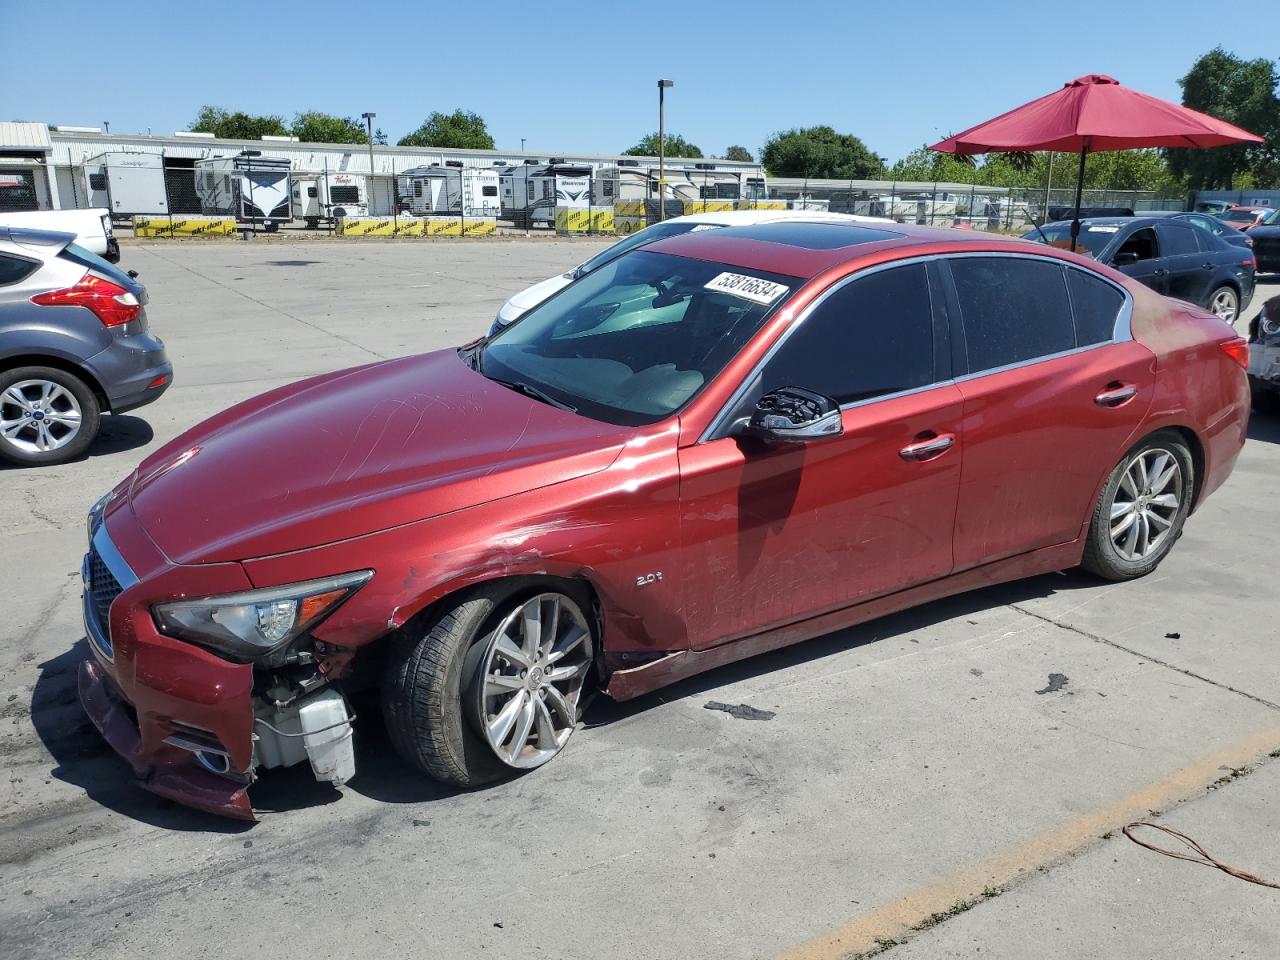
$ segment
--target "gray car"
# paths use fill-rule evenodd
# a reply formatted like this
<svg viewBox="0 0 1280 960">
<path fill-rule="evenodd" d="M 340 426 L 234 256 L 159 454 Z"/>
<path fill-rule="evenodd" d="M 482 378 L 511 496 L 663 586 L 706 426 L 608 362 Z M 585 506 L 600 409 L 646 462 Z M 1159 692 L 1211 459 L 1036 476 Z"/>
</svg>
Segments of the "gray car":
<svg viewBox="0 0 1280 960">
<path fill-rule="evenodd" d="M 172 368 L 162 342 L 148 332 L 145 287 L 132 276 L 76 245 L 72 234 L 0 227 L 0 459 L 27 466 L 66 462 L 81 455 L 95 438 L 102 413 L 122 413 L 156 400 L 172 382 Z"/>
</svg>

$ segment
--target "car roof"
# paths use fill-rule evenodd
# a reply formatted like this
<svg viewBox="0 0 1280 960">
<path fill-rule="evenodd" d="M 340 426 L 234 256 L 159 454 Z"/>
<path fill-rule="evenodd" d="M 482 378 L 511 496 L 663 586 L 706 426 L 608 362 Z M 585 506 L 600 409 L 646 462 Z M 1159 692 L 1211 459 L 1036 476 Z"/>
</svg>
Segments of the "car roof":
<svg viewBox="0 0 1280 960">
<path fill-rule="evenodd" d="M 643 250 L 682 256 L 767 272 L 808 279 L 839 265 L 889 250 L 930 252 L 930 248 L 950 247 L 998 250 L 1010 247 L 1029 248 L 1042 252 L 1049 248 L 1017 238 L 972 231 L 899 224 L 877 224 L 793 221 L 786 223 L 763 223 L 744 228 L 692 232 L 661 240 L 645 246 Z"/>
<path fill-rule="evenodd" d="M 40 251 L 49 255 L 53 255 L 77 239 L 74 233 L 31 228 L 23 228 L 0 225 L 0 241 L 13 243 L 28 248 L 50 247 L 49 251 Z"/>
<path fill-rule="evenodd" d="M 893 222 L 885 218 L 824 211 L 764 209 L 760 210 L 739 210 L 706 212 L 686 215 L 674 218 L 669 218 L 668 222 L 676 221 L 732 227 L 790 220 L 847 222 Z"/>
</svg>

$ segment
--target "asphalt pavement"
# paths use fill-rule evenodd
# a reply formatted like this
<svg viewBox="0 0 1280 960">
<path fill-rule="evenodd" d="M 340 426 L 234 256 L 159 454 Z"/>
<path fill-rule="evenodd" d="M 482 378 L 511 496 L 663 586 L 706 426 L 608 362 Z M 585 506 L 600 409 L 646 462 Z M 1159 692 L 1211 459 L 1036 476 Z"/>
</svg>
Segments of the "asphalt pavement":
<svg viewBox="0 0 1280 960">
<path fill-rule="evenodd" d="M 106 421 L 102 437 L 82 462 L 42 470 L 0 469 L 0 538 L 8 636 L 0 654 L 0 957 L 271 956 L 817 958 L 886 952 L 887 957 L 1274 957 L 1280 938 L 1280 894 L 1213 869 L 1158 855 L 1119 833 L 1129 820 L 1152 819 L 1181 828 L 1226 863 L 1280 881 L 1280 638 L 1274 600 L 1280 513 L 1280 420 L 1257 419 L 1233 477 L 1189 522 L 1183 540 L 1155 574 L 1131 584 L 1105 585 L 1075 572 L 1045 576 L 956 597 L 710 673 L 624 705 L 597 700 L 566 753 L 542 771 L 484 790 L 457 793 L 409 771 L 397 761 L 372 710 L 357 733 L 358 776 L 341 792 L 313 783 L 308 770 L 270 771 L 255 790 L 262 822 L 248 827 L 187 810 L 140 791 L 79 711 L 74 669 L 87 652 L 79 619 L 79 571 L 86 508 L 156 446 L 231 403 L 300 377 L 379 358 L 455 345 L 484 332 L 505 295 L 589 257 L 602 242 L 513 239 L 487 242 L 263 241 L 127 243 L 121 266 L 138 270 L 152 297 L 148 315 L 175 359 L 175 385 L 156 405 Z M 742 720 L 705 703 L 746 704 L 775 717 Z M 1280 279 L 1262 286 L 1253 306 L 1280 292 Z"/>
</svg>

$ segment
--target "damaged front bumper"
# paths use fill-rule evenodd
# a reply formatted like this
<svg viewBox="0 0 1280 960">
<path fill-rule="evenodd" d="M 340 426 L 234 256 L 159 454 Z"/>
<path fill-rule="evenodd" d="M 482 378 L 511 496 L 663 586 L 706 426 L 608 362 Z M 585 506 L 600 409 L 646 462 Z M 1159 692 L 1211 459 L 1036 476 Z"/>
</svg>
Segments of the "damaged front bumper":
<svg viewBox="0 0 1280 960">
<path fill-rule="evenodd" d="M 340 786 L 354 774 L 351 716 L 344 697 L 322 679 L 302 691 L 271 683 L 249 664 L 232 663 L 200 647 L 160 634 L 150 614 L 151 603 L 176 596 L 209 594 L 244 589 L 245 577 L 238 564 L 218 564 L 195 568 L 169 564 L 141 532 L 126 506 L 96 524 L 82 570 L 84 625 L 93 657 L 82 664 L 78 676 L 79 697 L 86 713 L 111 747 L 128 762 L 143 788 L 187 806 L 242 820 L 256 819 L 247 791 L 260 769 L 309 761 L 317 779 Z"/>
</svg>

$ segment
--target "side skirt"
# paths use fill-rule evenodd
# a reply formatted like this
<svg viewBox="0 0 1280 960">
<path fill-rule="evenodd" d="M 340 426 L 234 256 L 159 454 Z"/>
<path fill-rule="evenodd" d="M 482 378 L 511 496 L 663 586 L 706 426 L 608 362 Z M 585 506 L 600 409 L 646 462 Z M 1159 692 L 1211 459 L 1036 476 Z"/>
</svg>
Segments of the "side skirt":
<svg viewBox="0 0 1280 960">
<path fill-rule="evenodd" d="M 724 665 L 811 639 L 942 598 L 997 584 L 1073 567 L 1079 564 L 1083 548 L 1081 540 L 1045 548 L 997 561 L 934 581 L 762 633 L 705 649 L 676 651 L 665 657 L 635 668 L 614 671 L 604 691 L 615 700 L 625 701 L 680 680 Z"/>
</svg>

